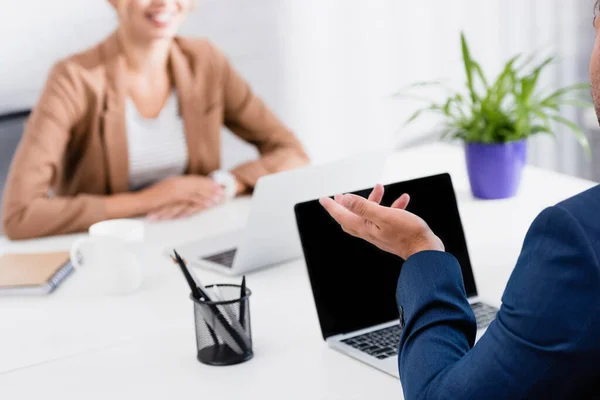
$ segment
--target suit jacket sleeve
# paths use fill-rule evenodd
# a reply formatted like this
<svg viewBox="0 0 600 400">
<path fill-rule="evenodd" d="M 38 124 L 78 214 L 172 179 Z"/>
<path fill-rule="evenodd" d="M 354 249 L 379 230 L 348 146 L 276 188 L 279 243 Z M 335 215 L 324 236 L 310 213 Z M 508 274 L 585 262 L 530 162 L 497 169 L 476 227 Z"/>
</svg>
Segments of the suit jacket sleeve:
<svg viewBox="0 0 600 400">
<path fill-rule="evenodd" d="M 219 67 L 222 73 L 222 82 L 224 94 L 225 112 L 225 125 L 235 134 L 244 140 L 256 146 L 260 154 L 260 159 L 239 166 L 232 171 L 236 178 L 249 187 L 254 187 L 259 178 L 267 174 L 295 168 L 305 165 L 308 161 L 308 157 L 299 141 L 294 135 L 266 106 L 259 97 L 253 94 L 248 84 L 231 65 L 225 56 L 216 50 Z"/>
<path fill-rule="evenodd" d="M 399 371 L 406 399 L 514 399 L 537 398 L 580 398 L 573 388 L 585 391 L 585 384 L 597 370 L 590 344 L 598 341 L 592 337 L 598 331 L 589 328 L 599 311 L 596 300 L 600 291 L 599 265 L 588 238 L 581 226 L 568 211 L 558 206 L 546 210 L 535 220 L 526 237 L 521 254 L 503 296 L 503 304 L 495 320 L 472 350 L 476 332 L 475 320 L 466 298 L 459 265 L 453 257 L 445 253 L 423 252 L 408 259 L 402 268 L 397 289 L 397 301 L 404 314 L 405 327 L 400 340 Z"/>
<path fill-rule="evenodd" d="M 76 74 L 64 62 L 58 64 L 52 69 L 40 99 L 29 119 L 24 133 L 13 159 L 8 175 L 4 193 L 2 214 L 4 231 L 10 239 L 20 239 L 85 230 L 92 224 L 105 218 L 104 203 L 102 197 L 82 194 L 72 197 L 52 197 L 50 193 L 60 170 L 71 135 L 71 129 L 82 119 L 83 111 L 80 106 L 85 104 L 84 91 Z"/>
</svg>

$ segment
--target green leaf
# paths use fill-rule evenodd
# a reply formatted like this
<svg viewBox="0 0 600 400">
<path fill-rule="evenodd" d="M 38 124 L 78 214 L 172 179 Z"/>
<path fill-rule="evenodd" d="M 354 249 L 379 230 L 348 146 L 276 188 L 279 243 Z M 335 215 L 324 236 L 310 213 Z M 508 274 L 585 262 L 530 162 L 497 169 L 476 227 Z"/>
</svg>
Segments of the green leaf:
<svg viewBox="0 0 600 400">
<path fill-rule="evenodd" d="M 547 114 L 540 110 L 534 110 L 534 114 L 542 120 L 544 124 L 544 128 L 548 131 L 546 132 L 550 134 L 555 138 L 557 137 L 551 127 L 551 120 L 549 116 Z"/>
<path fill-rule="evenodd" d="M 482 82 L 486 90 L 489 88 L 488 82 L 479 63 L 473 60 L 471 60 L 473 68 L 474 68 L 479 78 Z"/>
<path fill-rule="evenodd" d="M 561 111 L 560 110 L 560 105 L 557 100 L 556 99 L 552 101 L 548 101 L 546 100 L 539 103 L 541 108 L 546 109 L 546 108 L 557 112 Z"/>
<path fill-rule="evenodd" d="M 518 71 L 522 71 L 528 68 L 533 61 L 537 58 L 537 51 L 534 51 L 533 53 L 528 56 L 527 57 L 523 62 L 516 65 L 516 70 Z M 517 57 L 521 58 L 521 54 Z"/>
<path fill-rule="evenodd" d="M 477 102 L 478 96 L 474 88 L 473 69 L 473 61 L 471 57 L 470 51 L 464 32 L 461 32 L 461 46 L 464 66 L 467 79 L 467 86 L 473 103 Z"/>
<path fill-rule="evenodd" d="M 404 124 L 403 126 L 406 126 L 413 122 L 425 112 L 443 112 L 443 107 L 437 104 L 433 104 L 427 107 L 423 108 L 422 108 L 414 112 L 407 120 Z"/>
<path fill-rule="evenodd" d="M 494 142 L 494 133 L 496 126 L 492 123 L 488 123 L 485 127 L 482 137 L 485 142 L 488 143 Z"/>
<path fill-rule="evenodd" d="M 512 58 L 506 63 L 502 72 L 498 76 L 495 82 L 488 95 L 489 97 L 493 96 L 497 104 L 501 104 L 505 97 L 507 93 L 511 92 L 511 88 L 515 86 L 516 80 L 516 71 L 514 70 L 514 66 L 515 62 L 519 59 L 520 55 L 517 55 Z"/>
<path fill-rule="evenodd" d="M 531 96 L 539 80 L 540 75 L 544 68 L 554 61 L 554 57 L 549 57 L 546 59 L 536 67 L 530 75 L 522 79 L 523 86 L 522 91 L 523 89 L 523 97 L 528 100 Z"/>
<path fill-rule="evenodd" d="M 547 105 L 555 104 L 563 96 L 572 92 L 575 91 L 590 89 L 590 84 L 586 83 L 579 83 L 563 88 L 557 90 L 542 100 L 540 104 Z"/>
<path fill-rule="evenodd" d="M 542 62 L 534 68 L 533 73 L 532 71 L 531 76 L 534 76 L 539 77 L 540 73 L 550 64 L 555 60 L 555 56 L 551 56 L 549 57 L 548 57 Z"/>
<path fill-rule="evenodd" d="M 459 130 L 450 128 L 448 128 L 443 131 L 441 135 L 441 139 L 444 140 L 449 138 L 452 139 L 464 139 L 464 131 Z"/>
<path fill-rule="evenodd" d="M 586 101 L 582 100 L 572 99 L 568 99 L 566 100 L 562 100 L 560 101 L 560 105 L 572 106 L 578 108 L 593 108 L 594 104 L 591 102 Z"/>
<path fill-rule="evenodd" d="M 430 103 L 434 103 L 434 100 L 428 97 L 418 95 L 410 93 L 400 94 L 402 93 L 398 92 L 389 97 L 404 99 L 412 100 Z"/>
<path fill-rule="evenodd" d="M 395 92 L 389 95 L 391 97 L 404 97 L 413 95 L 409 91 L 412 89 L 425 87 L 430 86 L 438 86 L 441 84 L 437 81 L 427 81 L 422 82 L 417 82 L 402 88 Z"/>
<path fill-rule="evenodd" d="M 430 109 L 428 108 L 424 108 L 416 111 L 405 121 L 404 126 L 407 126 L 416 120 L 419 116 Z"/>
<path fill-rule="evenodd" d="M 588 140 L 585 134 L 576 124 L 569 120 L 565 118 L 558 115 L 553 115 L 549 117 L 555 121 L 567 127 L 575 134 L 576 138 L 586 153 L 586 156 L 591 157 L 591 151 Z"/>
<path fill-rule="evenodd" d="M 443 108 L 443 112 L 446 117 L 451 117 L 451 114 L 450 109 L 452 105 L 453 99 L 451 98 L 449 98 L 446 102 Z"/>
<path fill-rule="evenodd" d="M 533 125 L 531 129 L 531 135 L 534 135 L 540 133 L 545 133 L 549 134 L 554 135 L 554 134 L 551 129 L 547 126 L 541 125 Z"/>
<path fill-rule="evenodd" d="M 454 103 L 456 111 L 460 114 L 460 118 L 458 119 L 466 119 L 467 115 L 465 114 L 464 109 L 466 107 L 465 103 L 464 98 L 461 94 L 456 94 L 454 97 L 455 100 Z"/>
<path fill-rule="evenodd" d="M 423 81 L 415 82 L 405 87 L 406 88 L 413 88 L 431 86 L 438 86 L 443 84 L 443 82 L 438 80 L 433 80 L 435 81 Z"/>
</svg>

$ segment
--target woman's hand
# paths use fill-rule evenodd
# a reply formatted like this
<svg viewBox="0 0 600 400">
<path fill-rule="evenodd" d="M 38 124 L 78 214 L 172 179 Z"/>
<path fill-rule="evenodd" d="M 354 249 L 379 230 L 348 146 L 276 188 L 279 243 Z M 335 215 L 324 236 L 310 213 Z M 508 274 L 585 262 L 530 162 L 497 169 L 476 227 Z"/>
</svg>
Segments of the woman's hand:
<svg viewBox="0 0 600 400">
<path fill-rule="evenodd" d="M 159 221 L 180 218 L 185 218 L 209 208 L 203 205 L 196 204 L 192 203 L 176 203 L 174 204 L 168 205 L 155 210 L 148 214 L 148 219 L 152 221 Z"/>
<path fill-rule="evenodd" d="M 410 200 L 409 196 L 405 194 L 395 201 L 390 208 L 379 205 L 384 193 L 383 185 L 376 185 L 368 200 L 352 194 L 334 196 L 335 200 L 324 198 L 320 200 L 321 204 L 341 226 L 343 230 L 353 236 L 361 238 L 373 244 L 383 250 L 396 255 L 406 260 L 411 256 L 421 251 L 429 250 L 444 251 L 444 245 L 421 218 L 405 210 Z"/>
<path fill-rule="evenodd" d="M 164 215 L 172 215 L 176 210 L 191 209 L 198 211 L 211 207 L 224 201 L 224 192 L 222 187 L 209 178 L 195 175 L 180 176 L 172 177 L 159 182 L 140 192 L 144 200 L 149 206 L 148 214 L 152 215 L 160 211 Z M 173 210 L 167 213 L 166 209 Z"/>
<path fill-rule="evenodd" d="M 243 195 L 241 194 L 247 193 L 249 188 L 242 182 L 238 179 L 236 177 L 236 196 Z"/>
</svg>

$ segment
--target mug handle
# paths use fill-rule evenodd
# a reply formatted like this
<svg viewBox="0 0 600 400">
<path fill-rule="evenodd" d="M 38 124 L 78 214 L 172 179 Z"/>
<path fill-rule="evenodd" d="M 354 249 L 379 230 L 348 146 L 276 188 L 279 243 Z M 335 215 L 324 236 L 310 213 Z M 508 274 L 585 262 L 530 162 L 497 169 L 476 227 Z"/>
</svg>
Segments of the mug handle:
<svg viewBox="0 0 600 400">
<path fill-rule="evenodd" d="M 70 251 L 70 259 L 71 263 L 76 269 L 80 269 L 84 263 L 82 260 L 82 256 L 80 250 L 82 246 L 88 243 L 96 242 L 97 240 L 92 237 L 88 237 L 84 238 L 80 238 L 75 241 L 72 245 Z"/>
</svg>

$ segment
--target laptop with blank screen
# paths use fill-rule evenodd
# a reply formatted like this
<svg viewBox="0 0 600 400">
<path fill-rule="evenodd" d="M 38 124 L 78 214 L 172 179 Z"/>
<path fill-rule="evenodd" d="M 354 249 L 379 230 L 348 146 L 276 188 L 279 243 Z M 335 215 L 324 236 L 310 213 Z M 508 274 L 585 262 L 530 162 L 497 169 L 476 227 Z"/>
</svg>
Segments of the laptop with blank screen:
<svg viewBox="0 0 600 400">
<path fill-rule="evenodd" d="M 331 347 L 394 376 L 398 377 L 397 353 L 401 331 L 395 297 L 397 283 L 403 260 L 381 250 L 367 242 L 344 233 L 338 224 L 330 217 L 317 200 L 296 204 L 295 210 L 296 220 L 323 337 Z M 477 319 L 479 337 L 495 317 L 497 309 L 479 301 L 478 295 L 456 199 L 450 175 L 442 174 L 386 186 L 382 204 L 388 206 L 405 192 L 411 195 L 411 201 L 407 210 L 423 218 L 444 243 L 447 251 L 457 258 L 461 266 L 466 292 Z M 353 192 L 366 198 L 371 189 Z"/>
</svg>

